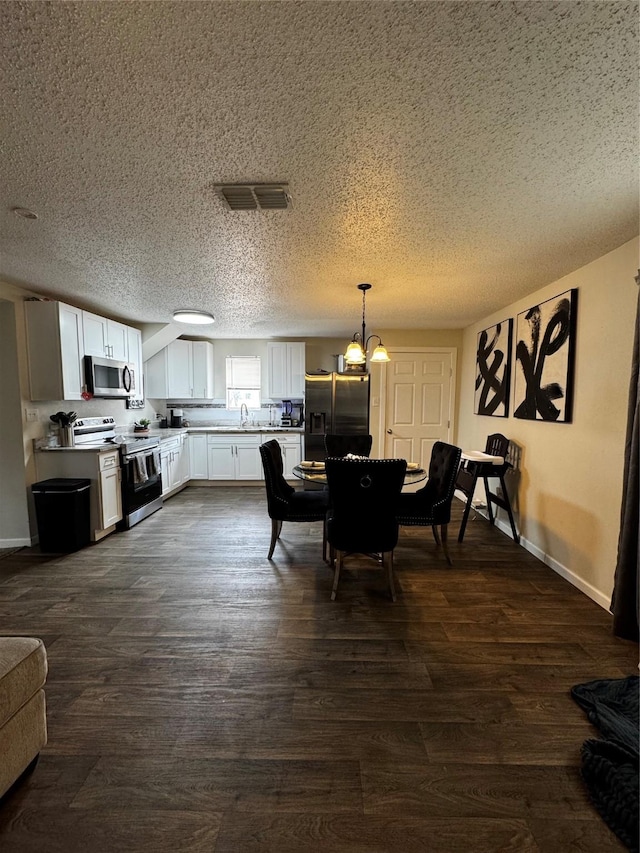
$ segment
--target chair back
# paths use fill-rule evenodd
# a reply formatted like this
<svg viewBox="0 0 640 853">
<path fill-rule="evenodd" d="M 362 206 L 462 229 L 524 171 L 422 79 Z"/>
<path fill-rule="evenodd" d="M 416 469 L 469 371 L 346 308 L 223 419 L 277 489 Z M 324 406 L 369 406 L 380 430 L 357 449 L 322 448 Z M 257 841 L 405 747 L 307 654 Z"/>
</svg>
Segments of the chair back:
<svg viewBox="0 0 640 853">
<path fill-rule="evenodd" d="M 509 447 L 509 439 L 501 434 L 493 434 L 488 436 L 485 449 L 485 453 L 493 456 L 497 456 L 506 459 Z"/>
<path fill-rule="evenodd" d="M 384 552 L 392 551 L 397 543 L 398 535 L 398 525 L 395 518 L 398 499 L 403 486 L 406 469 L 406 460 L 398 459 L 370 460 L 351 460 L 328 457 L 325 464 L 329 493 L 330 508 L 327 523 L 327 537 L 331 545 L 340 551 L 361 553 Z"/>
<path fill-rule="evenodd" d="M 286 517 L 290 497 L 296 490 L 285 480 L 283 472 L 283 462 L 281 449 L 277 440 L 273 439 L 262 444 L 259 448 L 264 472 L 267 497 L 268 513 L 271 518 L 282 519 Z"/>
<path fill-rule="evenodd" d="M 461 448 L 442 442 L 436 441 L 432 449 L 427 482 L 425 486 L 416 492 L 417 501 L 430 505 L 430 515 L 436 519 L 435 523 L 446 524 L 450 522 L 451 506 L 455 490 L 455 485 L 461 458 Z"/>
<path fill-rule="evenodd" d="M 325 434 L 324 439 L 326 453 L 328 457 L 343 457 L 350 454 L 369 457 L 372 445 L 372 435 L 354 434 Z"/>
</svg>

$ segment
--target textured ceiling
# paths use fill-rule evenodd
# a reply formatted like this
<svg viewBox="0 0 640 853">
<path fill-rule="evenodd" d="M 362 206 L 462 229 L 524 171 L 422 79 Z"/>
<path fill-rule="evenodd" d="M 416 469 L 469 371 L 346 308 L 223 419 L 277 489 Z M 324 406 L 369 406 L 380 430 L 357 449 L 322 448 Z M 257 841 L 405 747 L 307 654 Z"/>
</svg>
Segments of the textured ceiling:
<svg viewBox="0 0 640 853">
<path fill-rule="evenodd" d="M 200 307 L 216 314 L 213 337 L 346 336 L 357 327 L 361 308 L 357 282 L 374 283 L 366 301 L 369 328 L 460 328 L 621 245 L 638 233 L 638 3 L 621 2 L 336 2 L 0 2 L 0 198 L 0 275 L 7 281 L 133 322 L 167 322 L 174 307 Z M 289 211 L 230 212 L 213 192 L 215 183 L 287 181 L 294 206 Z M 37 211 L 38 221 L 21 220 L 9 211 L 16 205 Z"/>
</svg>

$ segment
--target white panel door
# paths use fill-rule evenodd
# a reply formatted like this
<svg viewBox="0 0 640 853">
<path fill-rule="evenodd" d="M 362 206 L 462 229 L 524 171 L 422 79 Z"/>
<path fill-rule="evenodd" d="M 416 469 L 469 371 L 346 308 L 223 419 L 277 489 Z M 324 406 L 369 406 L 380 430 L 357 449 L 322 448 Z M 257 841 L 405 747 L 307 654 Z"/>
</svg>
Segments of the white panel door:
<svg viewBox="0 0 640 853">
<path fill-rule="evenodd" d="M 433 444 L 438 440 L 450 443 L 453 376 L 452 366 L 453 356 L 451 352 L 411 352 L 394 354 L 387 366 L 386 391 L 386 414 L 385 457 L 390 458 L 401 458 L 420 463 L 424 468 L 428 468 Z"/>
</svg>

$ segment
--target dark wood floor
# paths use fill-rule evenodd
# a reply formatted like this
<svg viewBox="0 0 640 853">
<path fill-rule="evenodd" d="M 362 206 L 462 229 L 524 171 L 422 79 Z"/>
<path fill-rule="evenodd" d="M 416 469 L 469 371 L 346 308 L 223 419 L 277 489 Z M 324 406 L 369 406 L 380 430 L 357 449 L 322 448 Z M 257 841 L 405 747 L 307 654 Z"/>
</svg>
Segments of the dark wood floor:
<svg viewBox="0 0 640 853">
<path fill-rule="evenodd" d="M 332 573 L 322 561 L 320 524 L 286 524 L 272 564 L 265 560 L 271 531 L 261 488 L 191 488 L 169 501 L 164 509 L 133 529 L 72 555 L 50 559 L 29 548 L 0 560 L 0 633 L 42 636 L 48 649 L 50 672 L 46 690 L 50 740 L 33 775 L 0 805 L 0 849 L 5 853 L 175 853 L 233 853 L 309 851 L 468 853 L 623 850 L 589 803 L 578 771 L 581 742 L 597 734 L 568 693 L 573 683 L 636 673 L 637 646 L 612 638 L 610 615 L 483 520 L 469 523 L 464 544 L 451 543 L 455 567 L 448 568 L 426 529 L 403 529 L 396 555 L 397 603 L 389 602 L 381 572 L 346 572 L 335 604 L 329 600 Z"/>
</svg>

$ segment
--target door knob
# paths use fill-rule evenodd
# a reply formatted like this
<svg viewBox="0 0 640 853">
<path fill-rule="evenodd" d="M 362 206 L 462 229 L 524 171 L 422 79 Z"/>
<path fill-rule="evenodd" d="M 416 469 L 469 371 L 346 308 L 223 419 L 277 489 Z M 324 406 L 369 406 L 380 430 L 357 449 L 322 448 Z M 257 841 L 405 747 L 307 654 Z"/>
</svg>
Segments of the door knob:
<svg viewBox="0 0 640 853">
<path fill-rule="evenodd" d="M 391 429 L 387 429 L 387 433 L 390 434 L 392 434 L 392 430 Z"/>
</svg>

